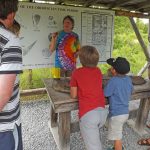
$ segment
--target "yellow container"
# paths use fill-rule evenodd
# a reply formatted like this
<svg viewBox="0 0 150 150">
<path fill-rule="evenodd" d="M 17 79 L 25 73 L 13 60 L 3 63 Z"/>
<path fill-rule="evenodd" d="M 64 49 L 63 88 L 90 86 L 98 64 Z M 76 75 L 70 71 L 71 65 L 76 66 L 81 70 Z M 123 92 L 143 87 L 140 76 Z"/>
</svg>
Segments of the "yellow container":
<svg viewBox="0 0 150 150">
<path fill-rule="evenodd" d="M 52 67 L 51 70 L 51 74 L 52 78 L 60 78 L 60 68 Z"/>
</svg>

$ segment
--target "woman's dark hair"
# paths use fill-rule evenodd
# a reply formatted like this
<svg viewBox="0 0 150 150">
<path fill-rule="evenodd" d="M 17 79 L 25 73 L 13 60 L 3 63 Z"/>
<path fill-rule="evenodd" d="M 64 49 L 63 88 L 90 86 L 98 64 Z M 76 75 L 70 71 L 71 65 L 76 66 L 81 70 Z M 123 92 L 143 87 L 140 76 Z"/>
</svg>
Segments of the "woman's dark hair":
<svg viewBox="0 0 150 150">
<path fill-rule="evenodd" d="M 18 8 L 18 0 L 0 0 L 0 18 L 4 20 L 5 19 L 7 18 L 8 14 L 12 13 L 13 12 L 17 12 Z"/>
<path fill-rule="evenodd" d="M 72 22 L 73 29 L 72 27 L 73 30 L 74 26 L 74 19 L 69 15 L 68 15 L 64 17 L 63 22 L 63 24 L 65 20 L 68 19 Z"/>
</svg>

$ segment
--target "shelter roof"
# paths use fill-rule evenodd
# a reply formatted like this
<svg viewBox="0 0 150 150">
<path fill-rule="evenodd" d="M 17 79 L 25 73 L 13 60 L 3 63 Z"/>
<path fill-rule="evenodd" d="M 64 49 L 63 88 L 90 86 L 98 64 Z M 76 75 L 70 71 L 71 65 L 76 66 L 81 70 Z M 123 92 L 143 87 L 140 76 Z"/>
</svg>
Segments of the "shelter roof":
<svg viewBox="0 0 150 150">
<path fill-rule="evenodd" d="M 149 18 L 150 10 L 150 0 L 35 0 L 36 2 L 39 1 L 54 2 L 54 4 L 63 5 L 69 5 L 85 7 L 99 8 L 103 9 L 107 9 L 114 10 L 116 11 L 116 15 L 132 16 L 134 17 L 145 18 Z"/>
</svg>

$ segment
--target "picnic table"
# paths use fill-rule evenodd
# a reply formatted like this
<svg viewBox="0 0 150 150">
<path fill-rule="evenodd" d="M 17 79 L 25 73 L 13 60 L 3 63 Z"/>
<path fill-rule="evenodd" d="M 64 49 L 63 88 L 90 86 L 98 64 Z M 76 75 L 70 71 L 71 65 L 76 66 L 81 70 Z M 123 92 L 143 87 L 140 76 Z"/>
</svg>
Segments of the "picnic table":
<svg viewBox="0 0 150 150">
<path fill-rule="evenodd" d="M 53 79 L 49 78 L 43 80 L 49 97 L 50 99 L 51 112 L 50 115 L 51 115 L 49 125 L 54 138 L 57 145 L 60 150 L 70 150 L 70 134 L 74 132 L 79 131 L 79 127 L 78 123 L 71 123 L 71 111 L 79 109 L 78 108 L 78 100 L 76 99 L 71 99 L 70 94 L 64 91 L 65 92 L 61 92 L 56 90 L 52 87 L 53 81 Z M 137 114 L 135 122 L 134 127 L 138 132 L 142 132 L 144 129 L 148 115 L 150 107 L 150 81 L 148 81 L 144 84 L 140 85 L 134 85 L 134 89 L 131 100 L 135 100 L 140 99 L 140 105 Z"/>
</svg>

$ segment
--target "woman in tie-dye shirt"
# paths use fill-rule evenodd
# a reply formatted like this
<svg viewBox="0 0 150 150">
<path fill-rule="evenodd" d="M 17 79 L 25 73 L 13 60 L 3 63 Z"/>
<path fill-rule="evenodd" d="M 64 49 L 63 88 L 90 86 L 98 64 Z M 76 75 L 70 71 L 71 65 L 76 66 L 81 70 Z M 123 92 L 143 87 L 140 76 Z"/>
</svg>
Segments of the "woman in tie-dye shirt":
<svg viewBox="0 0 150 150">
<path fill-rule="evenodd" d="M 76 63 L 77 53 L 80 47 L 79 40 L 79 39 L 78 35 L 74 32 L 72 31 L 74 26 L 74 21 L 72 17 L 70 16 L 66 16 L 63 20 L 63 30 L 59 32 L 53 33 L 50 45 L 50 50 L 51 54 L 54 50 L 56 50 L 55 61 L 55 66 L 56 68 L 60 68 L 60 72 L 61 76 L 70 76 L 72 71 L 76 68 Z"/>
</svg>

